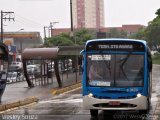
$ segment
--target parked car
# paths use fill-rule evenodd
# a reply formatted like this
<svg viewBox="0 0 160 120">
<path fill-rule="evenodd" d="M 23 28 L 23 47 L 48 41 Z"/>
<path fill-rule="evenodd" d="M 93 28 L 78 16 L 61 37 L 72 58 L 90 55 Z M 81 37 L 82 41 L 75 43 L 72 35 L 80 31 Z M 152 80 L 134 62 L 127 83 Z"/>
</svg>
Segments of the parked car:
<svg viewBox="0 0 160 120">
<path fill-rule="evenodd" d="M 22 73 L 18 72 L 8 72 L 7 81 L 9 83 L 21 81 L 25 80 L 24 75 Z"/>
<path fill-rule="evenodd" d="M 22 62 L 18 62 L 14 61 L 9 65 L 9 71 L 19 71 L 19 72 L 23 70 Z"/>
<path fill-rule="evenodd" d="M 54 72 L 54 62 L 50 63 L 48 65 L 48 71 L 53 72 Z"/>
<path fill-rule="evenodd" d="M 39 66 L 35 65 L 27 65 L 27 73 L 30 74 L 40 74 L 40 70 Z"/>
</svg>

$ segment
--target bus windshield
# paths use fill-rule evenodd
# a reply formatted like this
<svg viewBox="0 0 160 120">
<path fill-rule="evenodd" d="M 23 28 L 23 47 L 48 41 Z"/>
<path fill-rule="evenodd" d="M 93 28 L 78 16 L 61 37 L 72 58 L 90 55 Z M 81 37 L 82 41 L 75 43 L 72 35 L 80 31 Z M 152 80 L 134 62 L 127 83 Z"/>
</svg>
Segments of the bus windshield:
<svg viewBox="0 0 160 120">
<path fill-rule="evenodd" d="M 143 86 L 144 76 L 144 69 L 144 55 L 142 54 L 132 54 L 128 53 L 130 54 L 87 54 L 87 85 L 90 86 L 99 86 L 116 87 L 139 86 Z"/>
</svg>

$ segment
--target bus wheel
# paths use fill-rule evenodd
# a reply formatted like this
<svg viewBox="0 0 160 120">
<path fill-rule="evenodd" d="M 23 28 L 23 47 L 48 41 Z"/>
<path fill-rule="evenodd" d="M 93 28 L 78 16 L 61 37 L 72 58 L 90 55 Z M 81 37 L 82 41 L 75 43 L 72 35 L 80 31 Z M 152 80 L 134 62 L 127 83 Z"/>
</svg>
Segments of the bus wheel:
<svg viewBox="0 0 160 120">
<path fill-rule="evenodd" d="M 92 110 L 94 109 L 90 110 L 91 117 L 97 117 L 98 115 L 98 110 Z"/>
</svg>

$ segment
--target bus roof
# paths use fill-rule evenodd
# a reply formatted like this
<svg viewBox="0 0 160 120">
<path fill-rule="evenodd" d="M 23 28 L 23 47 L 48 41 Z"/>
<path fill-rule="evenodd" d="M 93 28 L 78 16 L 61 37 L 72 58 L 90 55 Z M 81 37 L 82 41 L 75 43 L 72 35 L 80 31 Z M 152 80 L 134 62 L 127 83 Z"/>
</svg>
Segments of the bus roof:
<svg viewBox="0 0 160 120">
<path fill-rule="evenodd" d="M 96 39 L 88 40 L 86 43 L 86 45 L 91 42 L 98 41 L 106 41 L 104 40 L 111 41 L 127 41 L 136 42 L 140 42 L 144 44 L 145 45 L 146 45 L 146 41 L 144 40 L 131 39 L 121 38 L 106 38 L 102 39 Z"/>
</svg>

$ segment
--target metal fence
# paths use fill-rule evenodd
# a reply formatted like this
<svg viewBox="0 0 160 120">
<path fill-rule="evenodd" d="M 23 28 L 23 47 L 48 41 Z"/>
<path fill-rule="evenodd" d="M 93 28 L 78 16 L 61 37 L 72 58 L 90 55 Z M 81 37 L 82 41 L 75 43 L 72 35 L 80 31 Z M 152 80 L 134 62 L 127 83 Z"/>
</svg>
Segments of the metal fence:
<svg viewBox="0 0 160 120">
<path fill-rule="evenodd" d="M 31 61 L 33 62 L 29 64 L 31 65 L 27 65 L 27 73 L 29 78 L 34 85 L 35 86 L 41 86 L 45 85 L 52 84 L 55 86 L 58 86 L 57 81 L 57 79 L 55 75 L 54 64 L 51 63 L 53 62 L 46 63 L 46 61 L 41 61 L 41 64 L 37 64 L 36 65 L 37 61 Z M 59 62 L 59 73 L 62 84 L 62 87 L 77 83 L 77 82 L 81 81 L 82 77 L 82 71 L 80 66 L 77 66 L 77 68 L 72 68 L 71 65 L 68 65 L 70 63 L 66 63 L 68 64 L 66 65 L 62 65 L 65 63 L 62 64 L 62 62 Z M 30 68 L 28 67 L 31 66 Z"/>
</svg>

